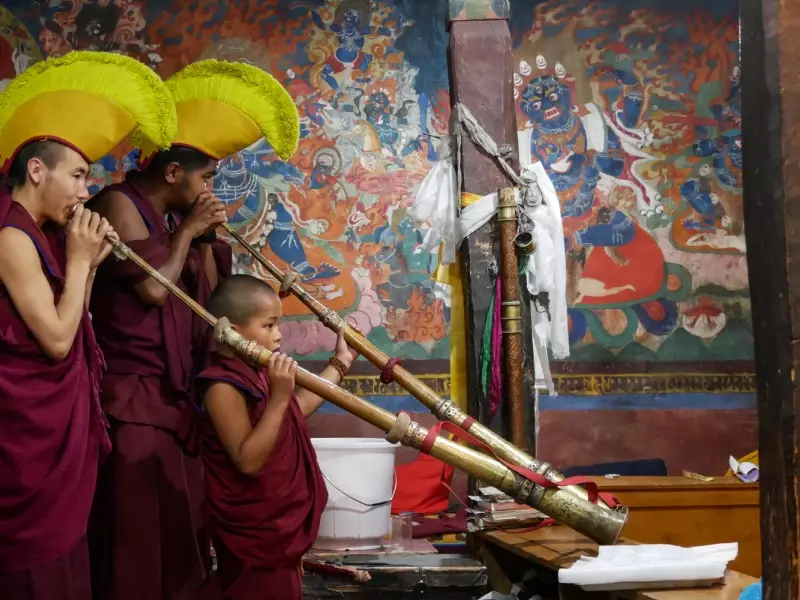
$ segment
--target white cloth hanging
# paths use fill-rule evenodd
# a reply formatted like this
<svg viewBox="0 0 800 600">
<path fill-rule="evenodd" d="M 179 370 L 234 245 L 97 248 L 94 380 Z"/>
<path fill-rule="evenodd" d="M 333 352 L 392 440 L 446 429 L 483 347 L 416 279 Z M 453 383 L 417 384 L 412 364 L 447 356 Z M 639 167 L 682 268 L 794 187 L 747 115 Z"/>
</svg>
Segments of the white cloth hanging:
<svg viewBox="0 0 800 600">
<path fill-rule="evenodd" d="M 517 203 L 518 207 L 535 223 L 534 236 L 536 251 L 529 257 L 526 271 L 527 287 L 532 296 L 546 291 L 549 296 L 550 320 L 545 312 L 532 301 L 531 305 L 534 357 L 536 365 L 536 387 L 555 393 L 550 369 L 547 348 L 551 349 L 555 358 L 562 359 L 569 356 L 569 339 L 566 294 L 566 258 L 563 240 L 563 230 L 558 196 L 553 185 L 540 162 L 525 167 L 535 174 L 544 202 L 532 207 Z M 482 197 L 476 202 L 462 209 L 455 240 L 456 247 L 496 215 L 498 204 L 497 192 Z"/>
<path fill-rule="evenodd" d="M 448 157 L 436 163 L 426 175 L 419 187 L 413 204 L 408 210 L 408 215 L 416 222 L 428 223 L 429 228 L 421 245 L 422 249 L 435 253 L 441 248 L 440 261 L 445 264 L 455 263 L 457 246 L 455 242 L 458 199 L 456 170 L 452 159 Z"/>
</svg>

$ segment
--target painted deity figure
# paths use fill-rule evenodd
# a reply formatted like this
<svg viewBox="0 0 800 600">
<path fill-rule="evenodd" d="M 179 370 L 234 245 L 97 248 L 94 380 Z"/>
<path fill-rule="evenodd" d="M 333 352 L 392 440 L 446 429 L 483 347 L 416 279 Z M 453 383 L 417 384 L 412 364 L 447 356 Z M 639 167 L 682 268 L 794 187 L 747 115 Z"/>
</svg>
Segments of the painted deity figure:
<svg viewBox="0 0 800 600">
<path fill-rule="evenodd" d="M 376 286 L 377 295 L 387 307 L 407 307 L 415 290 L 432 296 L 432 285 L 430 275 L 431 254 L 426 251 L 416 251 L 421 244 L 422 233 L 413 227 L 413 223 L 402 210 L 389 209 L 386 213 L 386 222 L 369 235 L 362 237 L 362 242 L 372 243 L 376 244 L 376 251 L 366 257 L 367 263 L 382 271 L 383 277 L 378 278 L 379 282 Z"/>
<path fill-rule="evenodd" d="M 296 221 L 302 214 L 303 227 L 313 233 L 316 239 L 326 242 L 337 243 L 346 241 L 345 232 L 350 211 L 348 207 L 349 201 L 347 193 L 339 179 L 342 168 L 342 156 L 335 147 L 325 147 L 317 149 L 311 153 L 305 166 L 311 169 L 307 176 L 307 184 L 303 186 L 292 185 L 287 196 L 287 202 L 296 207 Z"/>
<path fill-rule="evenodd" d="M 312 17 L 317 27 L 324 30 L 330 30 L 335 34 L 338 40 L 338 46 L 323 68 L 322 77 L 332 89 L 339 90 L 339 84 L 334 76 L 346 71 L 359 71 L 365 75 L 374 58 L 369 52 L 364 51 L 365 41 L 365 36 L 371 35 L 375 31 L 382 35 L 390 35 L 391 31 L 384 27 L 373 28 L 369 23 L 370 10 L 368 2 L 365 7 L 363 2 L 350 0 L 342 2 L 337 10 L 336 17 L 331 25 L 326 25 L 317 11 L 312 11 Z"/>
<path fill-rule="evenodd" d="M 354 103 L 354 114 L 359 118 L 363 117 L 367 123 L 374 131 L 381 148 L 386 150 L 392 155 L 397 155 L 397 145 L 401 136 L 399 128 L 408 124 L 409 106 L 416 103 L 412 100 L 406 100 L 398 110 L 393 111 L 389 89 L 381 88 L 366 92 L 358 89 Z M 361 102 L 366 94 L 366 100 L 362 109 Z"/>
<path fill-rule="evenodd" d="M 309 261 L 304 247 L 297 232 L 292 214 L 287 209 L 280 201 L 277 194 L 271 193 L 268 197 L 269 206 L 274 214 L 271 231 L 268 236 L 267 241 L 271 250 L 293 270 L 299 274 L 304 282 L 330 279 L 340 275 L 340 270 L 331 264 L 322 262 L 319 266 L 312 265 Z"/>
<path fill-rule="evenodd" d="M 730 79 L 732 83 L 728 96 L 721 104 L 715 105 L 710 109 L 717 123 L 717 136 L 709 136 L 707 129 L 703 126 L 697 128 L 697 134 L 698 140 L 693 149 L 698 156 L 713 158 L 713 167 L 717 177 L 722 184 L 728 188 L 737 191 L 741 190 L 742 151 L 741 130 L 741 99 L 740 76 L 739 68 L 735 67 Z"/>
<path fill-rule="evenodd" d="M 717 230 L 718 225 L 729 223 L 730 219 L 725 213 L 725 208 L 721 203 L 718 195 L 714 191 L 712 179 L 712 168 L 707 164 L 703 164 L 691 175 L 681 187 L 681 193 L 694 211 L 694 215 L 683 219 L 683 225 L 686 229 L 696 232 L 712 233 Z"/>
<path fill-rule="evenodd" d="M 694 155 L 705 161 L 695 167 L 680 188 L 681 195 L 688 205 L 688 212 L 674 225 L 675 231 L 673 237 L 683 242 L 686 247 L 709 250 L 744 252 L 743 223 L 741 203 L 741 181 L 742 159 L 740 75 L 739 68 L 735 67 L 730 78 L 731 86 L 723 102 L 710 107 L 712 118 L 695 126 L 696 141 L 692 148 Z"/>
<path fill-rule="evenodd" d="M 575 93 L 576 83 L 559 61 L 549 69 L 544 56 L 537 55 L 535 72 L 524 60 L 514 78 L 521 109 L 527 119 L 526 128 L 520 132 L 520 160 L 524 165 L 541 160 L 560 198 L 566 248 L 569 256 L 567 300 L 574 307 L 597 308 L 624 308 L 635 313 L 628 316 L 629 328 L 640 321 L 650 333 L 664 334 L 674 327 L 677 316 L 676 304 L 664 297 L 667 280 L 664 257 L 656 241 L 637 221 L 639 210 L 660 210 L 660 195 L 636 172 L 635 163 L 653 159 L 642 149 L 653 139 L 650 131 L 640 127 L 642 104 L 641 88 L 631 73 L 613 72 L 608 76 L 618 85 L 609 112 L 604 112 L 592 102 L 581 105 Z M 585 317 L 570 309 L 573 325 L 583 322 L 584 327 L 579 337 L 585 333 Z"/>
<path fill-rule="evenodd" d="M 282 177 L 285 183 L 304 183 L 305 179 L 296 167 L 278 160 L 272 161 L 262 160 L 267 152 L 266 143 L 262 141 L 239 155 L 226 159 L 220 167 L 214 186 L 215 193 L 226 206 L 231 207 L 233 214 L 228 221 L 233 225 L 257 224 L 265 231 L 267 244 L 279 259 L 298 272 L 305 282 L 339 276 L 339 270 L 326 262 L 314 267 L 309 261 L 296 229 L 293 217 L 281 201 L 278 193 L 265 193 L 259 178 Z"/>
</svg>

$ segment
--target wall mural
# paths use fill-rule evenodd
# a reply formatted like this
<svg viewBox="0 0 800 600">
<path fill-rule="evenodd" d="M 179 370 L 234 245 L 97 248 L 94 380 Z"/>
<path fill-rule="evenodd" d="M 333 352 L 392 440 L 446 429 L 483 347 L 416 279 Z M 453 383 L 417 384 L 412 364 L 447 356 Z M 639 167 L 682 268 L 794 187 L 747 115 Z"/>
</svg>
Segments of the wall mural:
<svg viewBox="0 0 800 600">
<path fill-rule="evenodd" d="M 296 100 L 302 124 L 299 150 L 289 163 L 278 160 L 267 143 L 261 142 L 222 162 L 214 191 L 229 208 L 230 221 L 246 238 L 282 267 L 290 266 L 300 273 L 304 285 L 319 299 L 344 314 L 386 353 L 412 359 L 450 358 L 446 306 L 434 297 L 431 276 L 437 258 L 419 247 L 423 235 L 405 214 L 419 184 L 439 156 L 449 118 L 445 2 L 422 3 L 411 0 L 373 3 L 367 0 L 241 2 L 164 0 L 77 0 L 6 3 L 2 9 L 2 76 L 7 79 L 41 57 L 59 55 L 76 48 L 125 52 L 152 66 L 165 78 L 193 60 L 212 58 L 246 61 L 270 71 L 284 84 Z M 284 302 L 286 321 L 283 345 L 287 351 L 312 359 L 332 351 L 335 338 L 293 298 Z M 128 148 L 106 158 L 93 168 L 93 191 L 119 178 L 135 164 L 136 154 Z M 236 255 L 236 269 L 262 271 L 244 251 Z"/>
<path fill-rule="evenodd" d="M 274 73 L 297 101 L 302 127 L 299 150 L 289 162 L 279 161 L 264 141 L 222 162 L 214 192 L 227 204 L 231 223 L 277 264 L 294 268 L 317 298 L 346 315 L 387 354 L 425 362 L 449 358 L 448 310 L 434 295 L 430 276 L 438 258 L 420 248 L 425 231 L 416 228 L 406 212 L 426 172 L 443 156 L 449 118 L 446 0 L 277 0 L 267 1 L 179 0 L 5 0 L 0 9 L 0 78 L 5 82 L 37 60 L 74 49 L 110 50 L 137 57 L 166 77 L 193 60 L 212 58 L 247 61 Z M 737 64 L 738 16 L 735 1 L 683 0 L 576 1 L 511 0 L 518 127 L 527 151 L 545 164 L 560 195 L 568 255 L 572 362 L 711 360 L 739 361 L 752 359 L 742 211 L 739 73 Z M 307 359 L 320 359 L 333 348 L 333 337 L 293 299 L 285 302 L 284 348 Z M 120 179 L 137 157 L 124 147 L 93 167 L 93 190 Z M 236 255 L 236 268 L 263 274 L 246 253 Z"/>
<path fill-rule="evenodd" d="M 536 4 L 512 1 L 515 50 L 515 94 L 522 151 L 543 162 L 560 197 L 568 259 L 571 360 L 743 360 L 753 358 L 742 207 L 740 74 L 738 63 L 738 14 L 735 2 L 657 2 L 650 0 L 580 2 L 569 0 Z"/>
</svg>

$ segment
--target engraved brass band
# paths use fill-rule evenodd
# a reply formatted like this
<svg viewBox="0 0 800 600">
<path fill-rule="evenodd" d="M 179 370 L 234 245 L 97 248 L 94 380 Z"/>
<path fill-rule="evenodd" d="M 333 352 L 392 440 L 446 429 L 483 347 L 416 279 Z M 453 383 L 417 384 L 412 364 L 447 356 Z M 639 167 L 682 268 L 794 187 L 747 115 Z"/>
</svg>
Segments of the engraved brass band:
<svg viewBox="0 0 800 600">
<path fill-rule="evenodd" d="M 517 221 L 516 206 L 498 206 L 498 221 L 501 222 L 513 221 Z"/>
<path fill-rule="evenodd" d="M 502 330 L 504 334 L 517 334 L 522 332 L 522 322 L 521 305 L 519 301 L 508 301 L 501 304 L 501 318 Z"/>
<path fill-rule="evenodd" d="M 345 341 L 378 368 L 383 369 L 389 360 L 388 356 L 349 325 L 336 312 L 320 303 L 299 284 L 295 283 L 290 287 L 290 291 L 317 316 L 324 325 L 337 333 L 343 330 Z M 436 415 L 439 419 L 451 422 L 461 427 L 467 418 L 466 414 L 452 402 L 444 400 L 432 389 L 398 364 L 392 370 L 394 380 Z M 528 468 L 537 461 L 531 456 L 484 425 L 476 421 L 471 424 L 469 433 L 490 447 L 503 460 L 520 467 Z M 282 281 L 284 274 L 279 268 L 262 254 L 226 223 L 222 227 L 240 244 L 278 281 Z M 561 489 L 582 499 L 588 499 L 587 491 L 581 486 L 569 486 Z M 555 470 L 549 469 L 545 477 L 554 482 L 560 482 L 565 478 Z M 612 510 L 599 498 L 597 503 L 608 511 Z"/>
<path fill-rule="evenodd" d="M 498 222 L 513 221 L 517 221 L 517 208 L 515 194 L 504 194 L 498 193 Z"/>
</svg>

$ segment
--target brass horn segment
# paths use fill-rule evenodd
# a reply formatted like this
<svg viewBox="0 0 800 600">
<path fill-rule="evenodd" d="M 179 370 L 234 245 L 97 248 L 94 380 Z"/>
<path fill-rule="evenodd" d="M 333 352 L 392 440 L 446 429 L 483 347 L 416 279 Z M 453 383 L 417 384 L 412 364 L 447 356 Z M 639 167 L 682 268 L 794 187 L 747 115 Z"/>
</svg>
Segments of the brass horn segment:
<svg viewBox="0 0 800 600">
<path fill-rule="evenodd" d="M 528 256 L 536 251 L 536 246 L 532 232 L 528 231 L 521 231 L 515 236 L 514 241 L 518 254 L 522 256 Z"/>
</svg>

